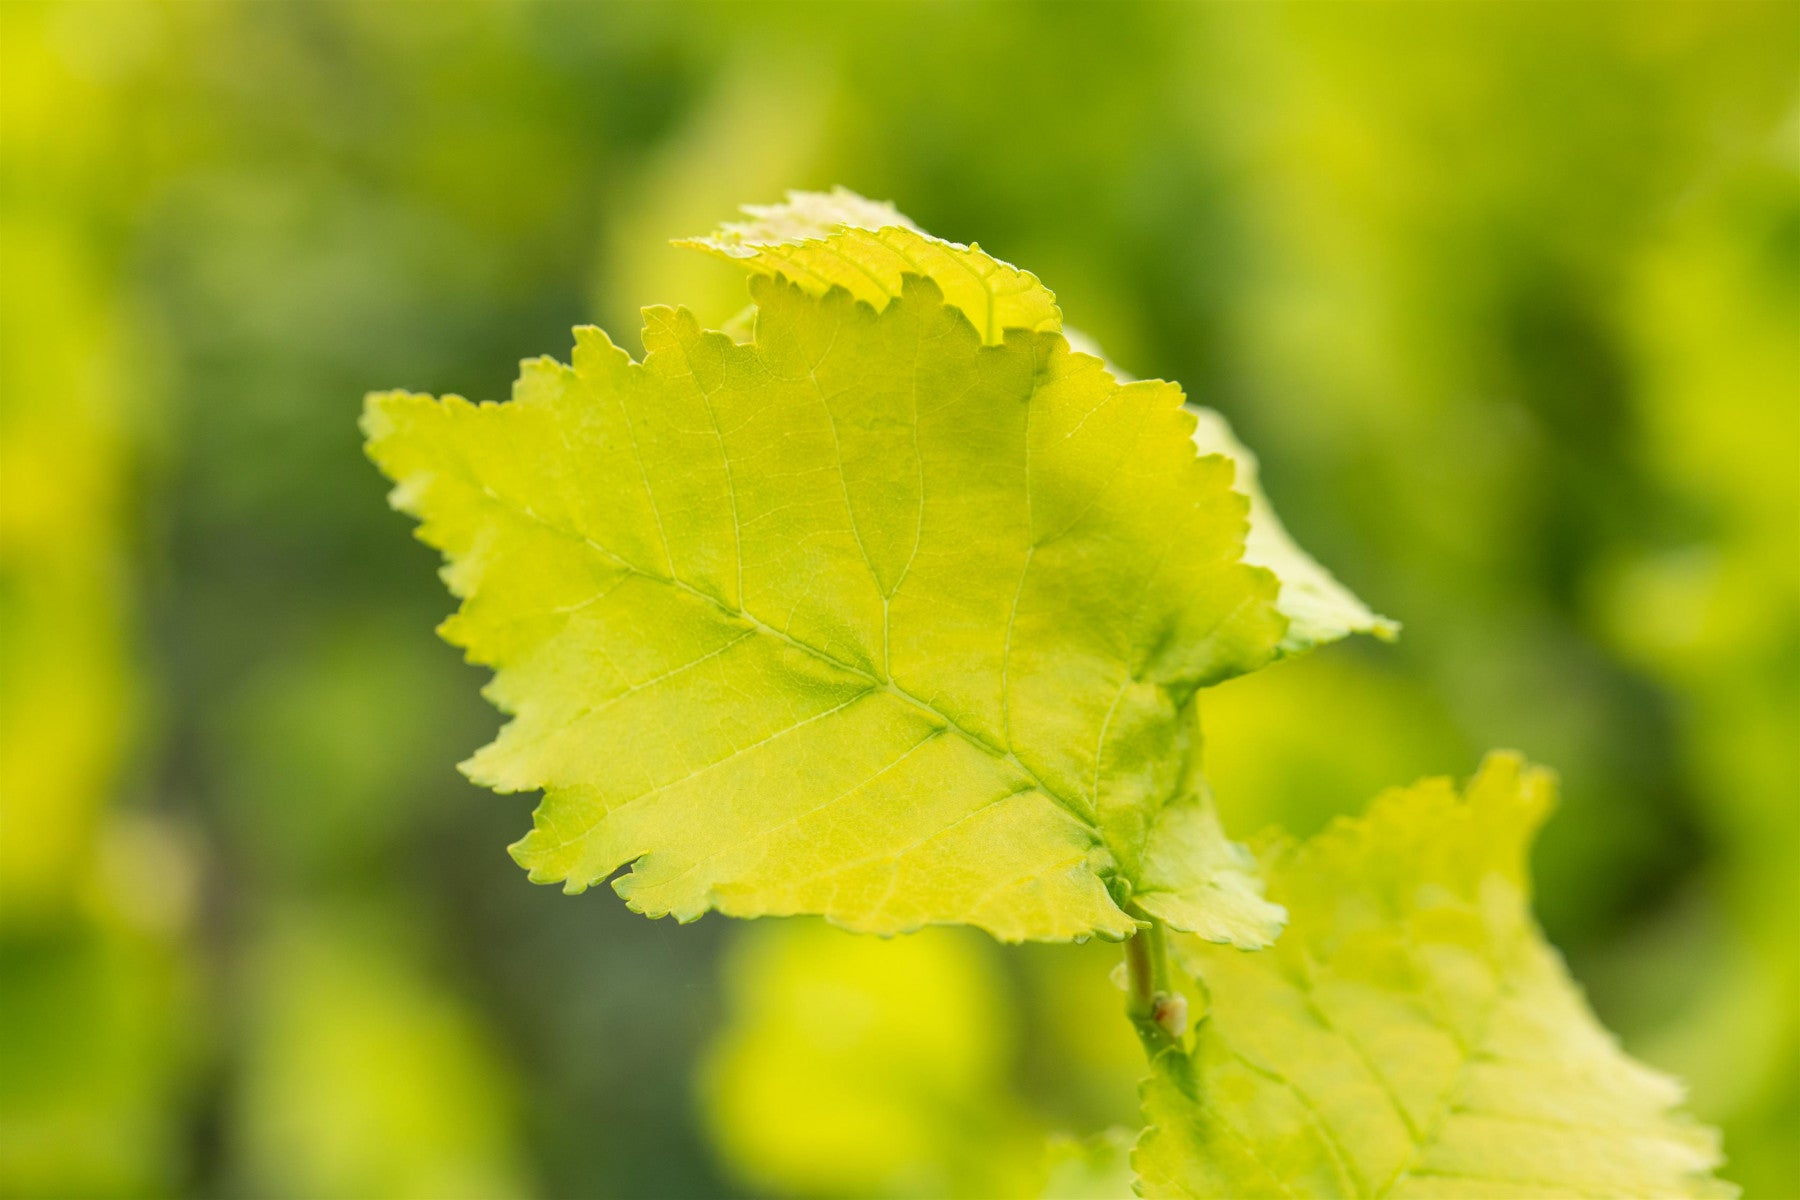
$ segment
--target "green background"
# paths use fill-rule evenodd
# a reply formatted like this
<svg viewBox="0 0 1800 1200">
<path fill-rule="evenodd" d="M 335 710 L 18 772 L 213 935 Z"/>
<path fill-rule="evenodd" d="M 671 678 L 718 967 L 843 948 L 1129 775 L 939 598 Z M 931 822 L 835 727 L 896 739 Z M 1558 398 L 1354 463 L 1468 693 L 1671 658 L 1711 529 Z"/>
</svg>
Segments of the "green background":
<svg viewBox="0 0 1800 1200">
<path fill-rule="evenodd" d="M 602 888 L 576 899 L 529 885 L 502 849 L 528 827 L 529 799 L 477 792 L 452 767 L 496 729 L 474 671 L 430 634 L 450 603 L 358 444 L 362 392 L 392 386 L 503 398 L 521 357 L 568 352 L 570 325 L 596 320 L 632 346 L 639 304 L 682 301 L 716 324 L 744 303 L 737 272 L 666 244 L 794 187 L 850 186 L 1037 273 L 1124 369 L 1178 380 L 1260 453 L 1266 486 L 1296 538 L 1374 606 L 1406 623 L 1399 645 L 1344 644 L 1217 689 L 1203 713 L 1220 804 L 1235 835 L 1278 822 L 1306 834 L 1390 784 L 1471 771 L 1487 747 L 1512 746 L 1562 772 L 1565 798 L 1537 853 L 1539 911 L 1602 1015 L 1635 1054 L 1683 1075 L 1751 1197 L 1800 1196 L 1800 4 L 1018 5 L 27 3 L 0 4 L 0 237 L 4 330 L 0 361 L 0 1194 L 353 1197 L 992 1194 L 1034 1187 L 1043 1135 L 1129 1124 L 1136 1059 L 1102 947 L 999 949 L 954 932 L 864 947 L 805 923 L 645 922 Z"/>
</svg>

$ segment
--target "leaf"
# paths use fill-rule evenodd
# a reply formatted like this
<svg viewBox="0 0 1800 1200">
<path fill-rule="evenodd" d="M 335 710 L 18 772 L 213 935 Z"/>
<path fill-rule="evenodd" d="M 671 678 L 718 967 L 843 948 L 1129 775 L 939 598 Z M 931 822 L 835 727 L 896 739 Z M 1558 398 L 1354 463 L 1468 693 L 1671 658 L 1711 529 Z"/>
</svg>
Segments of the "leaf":
<svg viewBox="0 0 1800 1200">
<path fill-rule="evenodd" d="M 1681 1085 L 1630 1060 L 1596 1020 L 1529 912 L 1526 855 L 1532 835 L 1553 801 L 1554 779 L 1510 754 L 1494 754 L 1462 796 L 1443 778 L 1384 793 L 1361 820 L 1341 820 L 1303 846 L 1276 845 L 1262 856 L 1271 896 L 1288 906 L 1292 922 L 1275 948 L 1250 956 L 1178 938 L 1177 953 L 1211 997 L 1189 1055 L 1174 1049 L 1159 1056 L 1143 1095 L 1147 1128 L 1133 1157 L 1143 1196 L 1409 1197 L 1730 1196 L 1734 1190 L 1708 1174 L 1719 1161 L 1715 1135 L 1674 1114 Z"/>
<path fill-rule="evenodd" d="M 1260 485 L 1257 457 L 1236 438 L 1225 419 L 1213 410 L 1196 407 L 1195 443 L 1202 454 L 1223 453 L 1236 464 L 1235 487 L 1249 498 L 1249 530 L 1244 555 L 1245 561 L 1271 570 L 1282 583 L 1277 605 L 1290 622 L 1280 648 L 1284 655 L 1298 654 L 1355 633 L 1371 634 L 1384 641 L 1395 641 L 1400 631 L 1399 623 L 1376 614 L 1296 544 L 1279 519 Z"/>
<path fill-rule="evenodd" d="M 1100 358 L 1114 378 L 1129 380 L 1089 337 L 1064 325 L 1053 294 L 1035 277 L 979 249 L 927 235 L 890 203 L 871 201 L 840 187 L 828 193 L 789 192 L 785 205 L 744 207 L 749 222 L 726 224 L 709 236 L 677 243 L 713 253 L 763 275 L 781 275 L 815 296 L 837 285 L 879 309 L 899 294 L 905 274 L 929 277 L 993 344 L 1007 328 L 1062 332 L 1074 350 Z M 1283 655 L 1296 654 L 1359 632 L 1392 641 L 1400 625 L 1371 611 L 1292 541 L 1257 482 L 1257 461 L 1216 411 L 1192 406 L 1197 422 L 1194 439 L 1202 454 L 1223 454 L 1236 464 L 1235 487 L 1250 500 L 1250 526 L 1244 560 L 1271 569 L 1282 583 L 1277 605 L 1290 624 L 1279 649 Z M 736 340 L 746 340 L 748 320 L 742 316 L 729 323 Z"/>
<path fill-rule="evenodd" d="M 1247 849 L 1225 837 L 1208 785 L 1200 769 L 1200 755 L 1188 754 L 1176 800 L 1163 807 L 1140 862 L 1133 901 L 1140 910 L 1175 929 L 1196 934 L 1206 940 L 1253 949 L 1273 939 L 1286 914 L 1265 899 L 1257 865 Z M 1196 713 L 1188 714 L 1193 745 L 1201 743 Z M 1268 931 L 1264 938 L 1245 938 L 1245 931 Z"/>
<path fill-rule="evenodd" d="M 1269 662 L 1283 634 L 1272 575 L 1241 563 L 1245 508 L 1223 457 L 1196 458 L 1179 388 L 1162 382 L 1121 383 L 1055 333 L 1011 329 L 990 345 L 930 279 L 908 274 L 880 312 L 838 288 L 815 294 L 779 278 L 753 277 L 754 341 L 703 332 L 685 311 L 646 309 L 646 360 L 637 364 L 594 329 L 578 330 L 573 366 L 530 361 L 507 405 L 394 393 L 371 396 L 364 418 L 371 456 L 397 484 L 393 498 L 450 559 L 444 577 L 464 605 L 441 632 L 497 673 L 486 694 L 515 719 L 464 768 L 497 791 L 546 790 L 531 834 L 513 848 L 534 879 L 579 891 L 631 863 L 614 888 L 647 915 L 820 913 L 853 930 L 894 933 L 932 922 L 975 923 L 1005 940 L 1128 936 L 1137 926 L 1115 899 L 1150 886 L 1181 927 L 1255 946 L 1271 938 L 1280 917 L 1223 853 L 1173 871 L 1165 840 L 1195 837 L 1206 800 L 1179 794 L 1193 746 L 1193 691 Z"/>
</svg>

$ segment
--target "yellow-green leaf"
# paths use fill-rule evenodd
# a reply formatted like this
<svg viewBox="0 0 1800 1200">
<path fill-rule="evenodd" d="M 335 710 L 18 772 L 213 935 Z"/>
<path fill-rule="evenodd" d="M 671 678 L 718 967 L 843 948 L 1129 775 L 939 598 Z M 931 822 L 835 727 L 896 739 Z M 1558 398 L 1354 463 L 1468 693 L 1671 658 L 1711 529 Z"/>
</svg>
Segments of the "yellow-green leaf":
<svg viewBox="0 0 1800 1200">
<path fill-rule="evenodd" d="M 899 294 L 907 273 L 929 278 L 993 344 L 1009 329 L 1062 332 L 1075 350 L 1101 358 L 1116 379 L 1129 380 L 1084 334 L 1064 326 L 1054 295 L 1033 275 L 989 255 L 977 245 L 967 246 L 929 235 L 889 203 L 872 201 L 840 187 L 828 193 L 790 192 L 784 204 L 743 208 L 750 221 L 726 224 L 710 235 L 677 243 L 721 256 L 753 272 L 786 278 L 815 296 L 837 285 L 879 309 Z M 1291 539 L 1258 483 L 1257 461 L 1217 412 L 1195 406 L 1195 441 L 1202 454 L 1223 454 L 1236 466 L 1234 487 L 1251 501 L 1245 561 L 1273 570 L 1282 584 L 1276 607 L 1290 622 L 1280 648 L 1282 655 L 1296 654 L 1359 632 L 1393 641 L 1400 625 L 1375 614 Z M 736 340 L 748 340 L 753 307 L 727 324 Z"/>
<path fill-rule="evenodd" d="M 373 458 L 396 482 L 394 503 L 421 518 L 420 536 L 447 553 L 446 581 L 464 603 L 442 632 L 497 673 L 487 694 L 515 719 L 465 766 L 472 777 L 501 791 L 546 790 L 532 833 L 513 849 L 534 879 L 580 890 L 633 863 L 614 888 L 648 915 L 819 913 L 853 929 L 887 933 L 940 921 L 976 924 L 1007 940 L 1128 935 L 1136 926 L 1117 901 L 1145 888 L 1181 899 L 1168 920 L 1249 946 L 1266 942 L 1280 920 L 1227 852 L 1176 860 L 1163 839 L 1192 839 L 1203 800 L 1187 795 L 1194 690 L 1269 662 L 1284 633 L 1273 576 L 1241 562 L 1246 508 L 1224 457 L 1196 457 L 1178 387 L 1119 381 L 1056 333 L 1011 329 L 991 345 L 932 280 L 909 274 L 879 312 L 838 288 L 817 294 L 754 269 L 755 339 L 742 345 L 675 310 L 648 308 L 641 364 L 593 329 L 580 330 L 572 367 L 532 360 L 506 405 L 393 393 L 371 396 L 364 421 Z"/>
<path fill-rule="evenodd" d="M 1276 845 L 1262 856 L 1271 896 L 1289 907 L 1290 925 L 1274 948 L 1252 955 L 1178 938 L 1177 953 L 1209 998 L 1189 1052 L 1166 1050 L 1143 1089 L 1147 1129 L 1133 1156 L 1143 1196 L 1490 1198 L 1730 1196 L 1734 1191 L 1709 1174 L 1719 1161 L 1715 1135 L 1677 1115 L 1681 1086 L 1628 1058 L 1598 1022 L 1530 914 L 1526 856 L 1532 835 L 1553 801 L 1554 778 L 1508 754 L 1494 754 L 1463 795 L 1443 778 L 1384 793 L 1361 820 L 1341 820 L 1303 846 Z"/>
</svg>

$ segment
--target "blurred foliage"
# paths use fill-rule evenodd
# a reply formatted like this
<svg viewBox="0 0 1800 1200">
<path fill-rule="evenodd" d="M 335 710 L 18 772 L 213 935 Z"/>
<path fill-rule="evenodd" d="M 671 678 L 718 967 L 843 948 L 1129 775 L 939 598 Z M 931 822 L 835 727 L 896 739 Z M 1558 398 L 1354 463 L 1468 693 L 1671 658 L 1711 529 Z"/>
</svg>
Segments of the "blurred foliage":
<svg viewBox="0 0 1800 1200">
<path fill-rule="evenodd" d="M 965 928 L 929 929 L 891 942 L 847 933 L 811 918 L 759 922 L 741 935 L 726 964 L 725 999 L 731 1019 L 715 1039 L 697 1083 L 714 1140 L 747 1182 L 773 1195 L 983 1197 L 1106 1194 L 1127 1170 L 1122 1156 L 1135 1132 L 1141 1051 L 1121 1013 L 1124 992 L 1113 980 L 1118 946 L 1095 941 L 1079 946 L 1029 946 L 997 957 L 981 934 Z M 1068 1131 L 1102 1131 L 1079 1139 Z"/>
<path fill-rule="evenodd" d="M 923 1135 L 878 1185 L 905 1189 L 1026 1160 L 1023 1137 L 1128 1125 L 1138 1058 L 1098 947 L 1032 947 L 1008 957 L 961 934 L 832 949 L 834 934 L 644 923 L 603 892 L 576 900 L 529 887 L 503 854 L 530 806 L 475 794 L 450 768 L 493 730 L 469 671 L 429 635 L 446 605 L 359 450 L 354 414 L 372 386 L 502 397 L 519 358 L 565 347 L 570 324 L 600 317 L 626 341 L 637 303 L 684 298 L 711 324 L 743 307 L 732 268 L 662 245 L 789 187 L 851 186 L 1032 269 L 1126 370 L 1180 380 L 1260 453 L 1264 484 L 1298 541 L 1407 632 L 1398 646 L 1341 646 L 1218 689 L 1204 714 L 1217 796 L 1236 833 L 1277 821 L 1304 835 L 1388 783 L 1473 769 L 1479 749 L 1509 744 L 1563 771 L 1565 801 L 1538 851 L 1539 908 L 1601 1014 L 1634 1053 L 1686 1076 L 1750 1197 L 1800 1195 L 1800 896 L 1800 87 L 1800 9 L 1787 3 L 1209 6 L 953 4 L 814 6 L 110 2 L 0 5 L 0 1195 L 540 1193 L 622 1196 L 863 1189 L 827 1168 L 880 1095 L 844 1093 L 830 1123 L 770 1129 L 751 1085 L 802 1088 L 801 1062 L 853 1085 L 852 1052 L 895 1064 L 880 1019 L 933 1036 L 901 1062 L 976 1103 L 997 1132 L 992 1163 Z M 842 1055 L 791 1013 L 886 978 Z M 792 1075 L 733 1067 L 763 1022 L 796 1045 Z M 1107 1165 L 1060 1142 L 1054 1169 L 1079 1195 Z"/>
<path fill-rule="evenodd" d="M 772 1194 L 982 1196 L 1030 1195 L 1042 1134 L 1035 1135 L 1005 1079 L 1020 1033 L 1007 989 L 978 934 L 962 929 L 932 929 L 892 942 L 848 934 L 811 919 L 764 922 L 743 936 L 727 967 L 727 997 L 735 1020 L 715 1044 L 704 1077 L 714 1138 L 750 1182 Z"/>
<path fill-rule="evenodd" d="M 254 947 L 247 965 L 243 1075 L 235 1105 L 243 1131 L 235 1194 L 276 1197 L 360 1196 L 450 1200 L 501 1200 L 524 1193 L 510 1126 L 516 1098 L 477 1028 L 451 992 L 410 965 L 404 936 L 360 928 L 353 914 L 311 914 L 280 923 Z"/>
<path fill-rule="evenodd" d="M 1129 1155 L 1137 1133 L 1116 1127 L 1083 1140 L 1055 1136 L 1048 1145 L 1045 1185 L 1041 1193 L 1043 1200 L 1093 1200 L 1097 1197 L 1130 1196 L 1132 1176 Z"/>
</svg>

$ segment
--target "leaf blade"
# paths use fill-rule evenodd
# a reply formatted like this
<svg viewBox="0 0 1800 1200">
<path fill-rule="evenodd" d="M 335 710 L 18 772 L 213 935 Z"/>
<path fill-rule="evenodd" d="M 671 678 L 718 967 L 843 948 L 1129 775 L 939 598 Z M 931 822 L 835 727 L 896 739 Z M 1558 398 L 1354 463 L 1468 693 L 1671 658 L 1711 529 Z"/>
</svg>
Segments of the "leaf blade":
<svg viewBox="0 0 1800 1200">
<path fill-rule="evenodd" d="M 1177 952 L 1212 997 L 1189 1055 L 1176 1050 L 1159 1057 L 1143 1093 L 1148 1130 L 1133 1156 L 1142 1195 L 1445 1197 L 1471 1194 L 1693 1196 L 1734 1194 L 1708 1173 L 1719 1162 L 1715 1136 L 1674 1114 L 1680 1085 L 1630 1060 L 1597 1022 L 1529 913 L 1525 859 L 1530 838 L 1552 802 L 1553 778 L 1512 756 L 1495 754 L 1463 795 L 1442 779 L 1384 793 L 1360 821 L 1341 821 L 1302 847 L 1273 846 L 1263 857 L 1271 896 L 1289 907 L 1291 924 L 1275 949 L 1245 956 L 1182 938 Z"/>
<path fill-rule="evenodd" d="M 817 296 L 779 279 L 752 279 L 760 315 L 751 344 L 700 330 L 683 311 L 646 310 L 646 359 L 637 364 L 596 331 L 581 331 L 573 366 L 531 361 L 507 405 L 391 394 L 372 397 L 365 423 L 373 458 L 398 483 L 393 498 L 447 556 L 446 580 L 464 603 L 442 632 L 497 673 L 487 694 L 514 719 L 465 769 L 496 791 L 546 790 L 533 830 L 514 850 L 535 879 L 579 890 L 631 863 L 614 887 L 641 911 L 690 919 L 713 907 L 737 915 L 817 911 L 853 929 L 890 933 L 950 920 L 977 924 L 1004 939 L 1126 936 L 1136 927 L 1107 889 L 1134 870 L 1157 814 L 1174 796 L 1192 741 L 1183 716 L 1193 689 L 1266 663 L 1281 633 L 1272 577 L 1240 563 L 1244 509 L 1223 459 L 1195 457 L 1179 391 L 1168 384 L 1121 384 L 1055 334 L 1013 331 L 991 346 L 929 280 L 913 276 L 879 314 L 839 289 Z M 1246 945 L 1268 939 L 1268 912 L 1239 910 L 1220 919 Z"/>
<path fill-rule="evenodd" d="M 729 223 L 707 236 L 677 243 L 729 260 L 753 272 L 783 276 L 814 295 L 838 285 L 879 310 L 900 294 L 906 273 L 930 278 L 943 290 L 946 302 L 960 309 L 992 344 L 1001 340 L 1008 329 L 1063 332 L 1076 350 L 1100 360 L 1116 378 L 1127 379 L 1089 338 L 1064 326 L 1054 295 L 1036 277 L 973 247 L 932 237 L 889 203 L 875 202 L 840 187 L 828 192 L 789 192 L 785 204 L 744 207 L 748 221 Z M 1282 583 L 1278 606 L 1290 623 L 1280 649 L 1283 655 L 1299 654 L 1359 632 L 1390 642 L 1399 635 L 1399 622 L 1377 615 L 1292 540 L 1260 486 L 1257 459 L 1216 411 L 1191 405 L 1197 424 L 1193 437 L 1202 454 L 1222 454 L 1236 465 L 1236 489 L 1250 499 L 1250 527 L 1244 560 L 1272 570 Z"/>
</svg>

